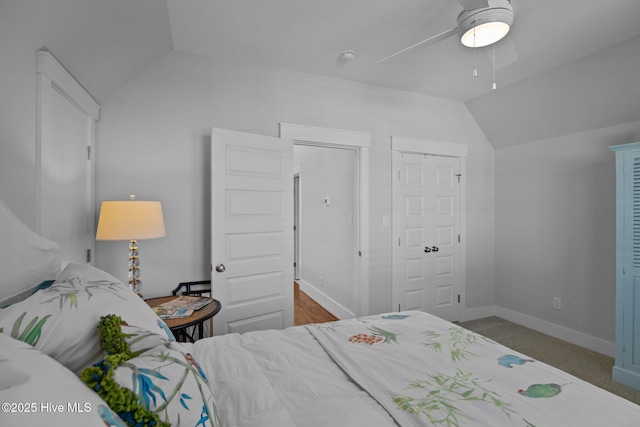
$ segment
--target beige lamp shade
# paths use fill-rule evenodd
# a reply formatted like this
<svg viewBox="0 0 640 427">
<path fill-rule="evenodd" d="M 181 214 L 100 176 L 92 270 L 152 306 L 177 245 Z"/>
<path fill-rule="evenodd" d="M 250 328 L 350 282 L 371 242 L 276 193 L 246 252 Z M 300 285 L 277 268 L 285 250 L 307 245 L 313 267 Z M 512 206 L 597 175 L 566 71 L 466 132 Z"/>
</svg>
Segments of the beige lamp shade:
<svg viewBox="0 0 640 427">
<path fill-rule="evenodd" d="M 96 236 L 96 240 L 141 240 L 158 238 L 166 236 L 166 232 L 164 222 L 161 202 L 157 201 L 132 201 L 103 201 L 101 207 Z"/>
</svg>

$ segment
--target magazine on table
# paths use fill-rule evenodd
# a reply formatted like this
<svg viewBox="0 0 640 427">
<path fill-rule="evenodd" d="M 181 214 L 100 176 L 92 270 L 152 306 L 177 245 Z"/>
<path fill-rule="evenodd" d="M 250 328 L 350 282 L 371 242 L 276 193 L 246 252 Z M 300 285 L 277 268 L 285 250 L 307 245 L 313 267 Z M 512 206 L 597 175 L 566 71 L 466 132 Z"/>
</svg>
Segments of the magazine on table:
<svg viewBox="0 0 640 427">
<path fill-rule="evenodd" d="M 162 319 L 182 318 L 191 316 L 195 310 L 186 308 L 182 308 L 155 306 L 154 310 L 158 316 Z"/>
<path fill-rule="evenodd" d="M 186 309 L 197 310 L 203 307 L 213 301 L 212 297 L 194 296 L 190 296 L 182 295 L 170 301 L 161 304 L 157 307 L 170 308 L 182 308 Z"/>
</svg>

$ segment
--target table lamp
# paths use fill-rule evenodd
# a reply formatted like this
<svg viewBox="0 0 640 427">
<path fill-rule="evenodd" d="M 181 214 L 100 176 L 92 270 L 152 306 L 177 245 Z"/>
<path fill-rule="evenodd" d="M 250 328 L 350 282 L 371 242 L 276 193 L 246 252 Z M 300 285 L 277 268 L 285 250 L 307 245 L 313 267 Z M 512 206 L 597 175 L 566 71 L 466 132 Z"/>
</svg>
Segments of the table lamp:
<svg viewBox="0 0 640 427">
<path fill-rule="evenodd" d="M 142 284 L 139 279 L 140 275 L 137 240 L 160 238 L 166 236 L 162 207 L 159 201 L 136 201 L 133 194 L 128 201 L 102 201 L 96 235 L 96 239 L 109 241 L 129 240 L 128 286 L 142 298 L 141 290 Z"/>
</svg>

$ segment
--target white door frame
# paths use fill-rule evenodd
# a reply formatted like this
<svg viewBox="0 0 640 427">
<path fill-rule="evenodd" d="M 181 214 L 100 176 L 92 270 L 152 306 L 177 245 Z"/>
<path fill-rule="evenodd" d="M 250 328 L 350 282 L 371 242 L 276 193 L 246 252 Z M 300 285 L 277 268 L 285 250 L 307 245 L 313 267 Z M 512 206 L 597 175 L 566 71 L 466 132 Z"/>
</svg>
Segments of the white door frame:
<svg viewBox="0 0 640 427">
<path fill-rule="evenodd" d="M 356 245 L 360 256 L 356 258 L 355 281 L 357 300 L 357 309 L 356 316 L 369 315 L 369 167 L 369 152 L 371 145 L 371 137 L 368 133 L 292 124 L 286 123 L 280 123 L 280 138 L 293 140 L 294 144 L 318 146 L 334 148 L 351 149 L 356 151 L 356 218 L 359 226 L 356 231 Z"/>
<path fill-rule="evenodd" d="M 399 152 L 452 157 L 457 157 L 460 161 L 460 168 L 459 172 L 461 176 L 459 197 L 460 233 L 461 239 L 460 250 L 459 275 L 460 279 L 459 284 L 459 290 L 461 298 L 460 307 L 460 313 L 465 312 L 466 302 L 465 294 L 466 288 L 466 211 L 465 207 L 466 195 L 466 158 L 468 155 L 468 146 L 463 144 L 439 142 L 435 141 L 423 140 L 392 136 L 391 139 L 391 150 Z M 400 300 L 400 290 L 398 284 L 392 283 L 392 302 L 394 309 L 397 308 Z M 392 243 L 394 253 L 398 246 Z M 393 262 L 392 269 L 398 268 Z M 392 232 L 392 239 L 395 234 Z M 394 277 L 393 271 L 391 276 Z"/>
<path fill-rule="evenodd" d="M 299 202 L 300 204 L 299 183 L 300 174 L 299 170 L 296 170 L 296 166 L 294 163 L 294 280 L 299 280 L 300 264 L 300 241 L 299 237 L 300 233 L 300 209 Z"/>
<path fill-rule="evenodd" d="M 71 261 L 93 263 L 92 253 L 95 253 L 95 170 L 92 159 L 95 143 L 96 120 L 99 120 L 100 106 L 54 56 L 46 50 L 38 50 L 37 55 L 37 95 L 36 130 L 36 232 L 60 244 L 64 261 Z M 70 235 L 67 229 L 52 229 L 50 224 L 58 224 L 54 213 L 43 209 L 43 198 L 49 199 L 53 195 L 43 194 L 43 188 L 51 177 L 42 164 L 51 159 L 43 158 L 43 146 L 51 149 L 59 123 L 52 122 L 49 103 L 52 97 L 63 98 L 83 115 L 86 125 L 86 147 L 79 148 L 86 151 L 86 173 L 87 178 L 85 194 L 74 194 L 70 197 L 83 200 L 87 223 L 74 225 L 74 234 Z M 59 185 L 60 191 L 64 191 L 64 185 Z M 70 247 L 63 247 L 66 242 Z M 85 250 L 87 254 L 79 254 Z"/>
</svg>

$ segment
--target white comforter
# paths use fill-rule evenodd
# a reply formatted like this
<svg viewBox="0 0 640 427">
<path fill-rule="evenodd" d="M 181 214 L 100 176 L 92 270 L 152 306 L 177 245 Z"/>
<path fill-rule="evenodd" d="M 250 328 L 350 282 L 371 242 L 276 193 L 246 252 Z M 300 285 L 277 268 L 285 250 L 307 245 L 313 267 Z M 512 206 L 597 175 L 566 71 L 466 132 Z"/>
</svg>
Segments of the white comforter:
<svg viewBox="0 0 640 427">
<path fill-rule="evenodd" d="M 520 354 L 492 341 L 423 312 L 404 312 L 288 329 L 221 336 L 196 342 L 193 347 L 193 354 L 205 371 L 225 426 L 424 426 L 429 425 L 472 426 L 640 426 L 640 407 L 561 371 Z"/>
<path fill-rule="evenodd" d="M 224 426 L 232 427 L 255 426 L 287 427 L 292 426 L 317 427 L 338 426 L 395 426 L 393 419 L 370 396 L 351 380 L 331 359 L 305 327 L 295 327 L 280 331 L 272 330 L 246 333 L 242 335 L 232 334 L 196 341 L 192 353 L 206 374 Z"/>
</svg>

